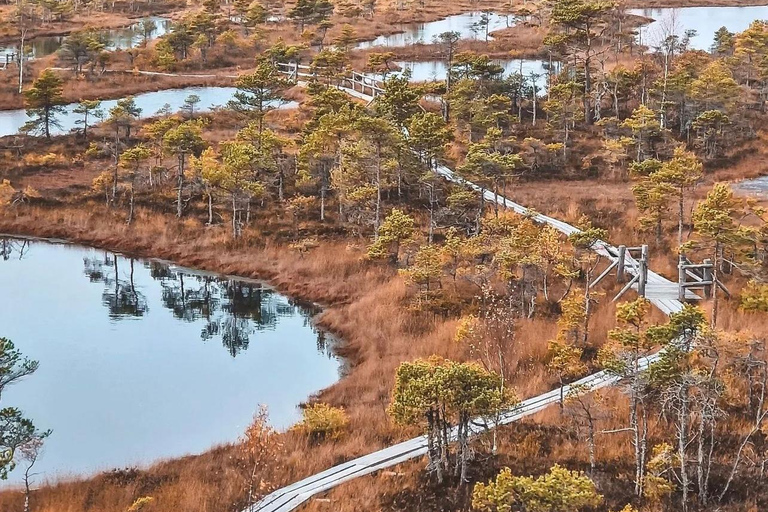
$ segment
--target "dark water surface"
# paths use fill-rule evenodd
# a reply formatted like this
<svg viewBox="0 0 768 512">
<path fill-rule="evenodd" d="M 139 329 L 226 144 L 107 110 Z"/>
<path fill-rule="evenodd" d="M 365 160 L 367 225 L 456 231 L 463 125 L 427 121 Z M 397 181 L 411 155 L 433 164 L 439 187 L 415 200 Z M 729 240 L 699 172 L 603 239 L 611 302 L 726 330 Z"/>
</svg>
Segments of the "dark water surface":
<svg viewBox="0 0 768 512">
<path fill-rule="evenodd" d="M 299 418 L 298 404 L 338 379 L 343 363 L 332 353 L 330 339 L 312 326 L 311 318 L 317 311 L 312 305 L 300 305 L 259 283 L 198 273 L 160 262 L 135 260 L 100 250 L 68 245 L 0 239 L 0 336 L 11 339 L 23 354 L 40 362 L 39 371 L 4 392 L 2 406 L 18 406 L 42 429 L 54 429 L 37 467 L 38 479 L 83 474 L 98 470 L 148 463 L 161 458 L 201 452 L 218 443 L 235 440 L 246 427 L 260 403 L 268 406 L 273 426 L 285 429 Z M 11 472 L 10 485 L 20 481 L 22 470 Z"/>
</svg>

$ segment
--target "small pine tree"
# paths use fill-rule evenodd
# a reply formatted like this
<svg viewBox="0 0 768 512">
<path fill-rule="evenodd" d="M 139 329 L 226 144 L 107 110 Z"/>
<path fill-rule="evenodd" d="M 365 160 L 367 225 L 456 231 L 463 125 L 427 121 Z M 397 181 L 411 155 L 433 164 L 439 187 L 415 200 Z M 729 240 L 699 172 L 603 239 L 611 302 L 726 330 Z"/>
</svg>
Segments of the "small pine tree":
<svg viewBox="0 0 768 512">
<path fill-rule="evenodd" d="M 20 130 L 26 133 L 41 133 L 50 140 L 51 132 L 51 127 L 62 127 L 56 118 L 57 114 L 64 112 L 64 100 L 62 95 L 63 87 L 63 80 L 50 69 L 45 69 L 32 84 L 31 88 L 24 92 L 25 100 L 27 107 L 27 116 L 31 118 Z"/>
</svg>

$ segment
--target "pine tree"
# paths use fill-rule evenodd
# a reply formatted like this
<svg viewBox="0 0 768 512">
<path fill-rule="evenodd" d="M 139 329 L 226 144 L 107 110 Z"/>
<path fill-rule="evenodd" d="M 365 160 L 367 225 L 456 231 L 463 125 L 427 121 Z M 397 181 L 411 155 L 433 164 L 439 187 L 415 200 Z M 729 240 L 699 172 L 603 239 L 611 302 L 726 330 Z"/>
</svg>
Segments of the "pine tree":
<svg viewBox="0 0 768 512">
<path fill-rule="evenodd" d="M 264 184 L 255 179 L 254 167 L 259 156 L 258 150 L 253 146 L 245 142 L 229 141 L 221 143 L 221 159 L 222 165 L 217 168 L 220 174 L 213 181 L 222 189 L 228 192 L 232 208 L 232 228 L 233 238 L 238 238 L 241 234 L 243 225 L 247 223 L 250 212 L 250 205 L 253 199 L 261 197 L 265 192 Z M 243 219 L 244 202 L 246 206 L 246 217 Z"/>
<path fill-rule="evenodd" d="M 668 185 L 674 192 L 674 196 L 677 200 L 678 204 L 678 244 L 683 245 L 683 231 L 685 220 L 685 202 L 687 191 L 693 188 L 701 178 L 702 174 L 702 164 L 694 154 L 685 150 L 684 148 L 679 147 L 675 149 L 673 158 L 669 161 L 664 163 L 660 170 L 654 173 L 650 176 L 650 180 L 655 183 Z"/>
<path fill-rule="evenodd" d="M 473 363 L 459 363 L 434 356 L 430 359 L 401 363 L 396 374 L 392 402 L 388 410 L 389 414 L 401 425 L 425 425 L 428 443 L 429 468 L 437 474 L 438 481 L 442 482 L 450 468 L 449 425 L 457 425 L 457 446 L 454 469 L 454 474 L 466 483 L 469 453 L 470 421 L 477 416 L 491 416 L 500 410 L 515 405 L 516 399 L 510 390 L 503 391 L 499 376 Z"/>
<path fill-rule="evenodd" d="M 281 93 L 291 85 L 270 61 L 262 60 L 253 72 L 239 76 L 235 83 L 237 90 L 234 94 L 234 99 L 229 101 L 228 107 L 235 111 L 256 119 L 258 123 L 259 131 L 263 130 L 263 120 L 268 112 L 278 107 L 283 100 Z"/>
<path fill-rule="evenodd" d="M 141 164 L 151 156 L 151 149 L 141 144 L 139 144 L 124 151 L 120 156 L 120 167 L 126 171 L 128 180 L 129 194 L 129 212 L 127 220 L 127 224 L 131 224 L 134 217 L 134 200 L 137 176 L 139 175 Z"/>
<path fill-rule="evenodd" d="M 402 244 L 410 240 L 414 234 L 414 219 L 401 210 L 394 208 L 384 220 L 379 230 L 379 236 L 368 249 L 368 256 L 373 259 L 388 259 L 394 264 L 398 263 L 400 250 Z"/>
<path fill-rule="evenodd" d="M 582 118 L 590 125 L 592 121 L 592 67 L 595 56 L 596 48 L 600 45 L 609 12 L 615 7 L 615 2 L 604 0 L 556 0 L 553 4 L 551 14 L 552 26 L 559 30 L 554 39 L 570 48 L 574 63 L 578 58 L 583 61 L 582 71 L 584 79 L 582 96 L 583 100 Z"/>
<path fill-rule="evenodd" d="M 20 130 L 26 133 L 43 133 L 48 140 L 51 135 L 51 127 L 62 127 L 55 115 L 65 112 L 63 105 L 65 103 L 62 95 L 63 87 L 63 80 L 56 75 L 52 70 L 45 68 L 29 89 L 24 92 L 27 116 L 31 118 Z"/>
<path fill-rule="evenodd" d="M 622 378 L 622 382 L 629 395 L 630 403 L 629 412 L 630 416 L 629 421 L 633 437 L 632 442 L 635 454 L 635 494 L 640 497 L 643 493 L 643 484 L 646 471 L 647 439 L 647 417 L 644 375 L 640 366 L 642 358 L 648 355 L 655 345 L 655 340 L 645 333 L 650 304 L 644 297 L 633 301 L 619 304 L 616 309 L 616 317 L 620 327 L 609 331 L 609 342 L 601 348 L 598 354 L 598 360 L 608 372 Z"/>
<path fill-rule="evenodd" d="M 653 141 L 662 134 L 661 126 L 656 113 L 644 104 L 636 108 L 633 112 L 631 116 L 622 123 L 622 127 L 627 128 L 631 130 L 636 150 L 636 162 L 641 162 L 647 158 L 653 151 Z"/>
<path fill-rule="evenodd" d="M 81 125 L 83 126 L 82 133 L 83 137 L 87 139 L 87 133 L 89 125 L 89 117 L 93 117 L 101 119 L 104 115 L 103 109 L 100 109 L 101 101 L 99 100 L 81 100 L 76 107 L 73 108 L 73 113 L 78 114 L 84 117 L 75 121 L 75 124 Z"/>
<path fill-rule="evenodd" d="M 205 147 L 205 142 L 202 137 L 202 124 L 198 121 L 187 121 L 176 126 L 168 130 L 163 137 L 163 146 L 166 152 L 177 157 L 177 170 L 176 175 L 177 187 L 176 214 L 179 219 L 183 214 L 183 194 L 185 183 L 185 175 L 187 159 L 189 155 L 199 155 Z"/>
<path fill-rule="evenodd" d="M 702 201 L 696 205 L 692 217 L 694 232 L 697 236 L 690 246 L 701 248 L 708 252 L 714 265 L 712 275 L 715 282 L 712 288 L 713 304 L 711 323 L 713 328 L 717 326 L 719 297 L 717 281 L 719 274 L 719 270 L 723 268 L 726 252 L 738 252 L 744 241 L 744 234 L 740 228 L 740 219 L 744 214 L 741 200 L 735 197 L 729 186 L 723 183 L 717 183 Z"/>
</svg>

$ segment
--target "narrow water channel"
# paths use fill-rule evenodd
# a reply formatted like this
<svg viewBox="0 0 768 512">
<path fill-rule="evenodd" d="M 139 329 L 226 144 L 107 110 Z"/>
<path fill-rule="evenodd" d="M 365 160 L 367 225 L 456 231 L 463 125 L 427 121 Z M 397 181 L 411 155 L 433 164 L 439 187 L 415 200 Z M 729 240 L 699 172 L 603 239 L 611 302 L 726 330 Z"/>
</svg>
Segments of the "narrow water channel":
<svg viewBox="0 0 768 512">
<path fill-rule="evenodd" d="M 161 262 L 132 259 L 109 252 L 76 246 L 0 238 L 0 288 L 4 297 L 0 311 L 0 336 L 11 339 L 24 355 L 40 362 L 39 370 L 3 393 L 3 406 L 19 406 L 41 428 L 54 430 L 36 467 L 37 480 L 86 474 L 99 470 L 147 464 L 159 459 L 204 451 L 215 444 L 237 440 L 261 403 L 269 408 L 272 425 L 285 429 L 299 418 L 298 404 L 338 379 L 343 362 L 333 354 L 333 340 L 311 323 L 317 308 L 290 300 L 258 282 L 195 272 Z M 14 470 L 5 486 L 19 484 L 22 471 Z"/>
<path fill-rule="evenodd" d="M 768 200 L 768 176 L 762 176 L 757 178 L 737 182 L 732 185 L 733 190 L 738 193 L 756 198 L 762 200 Z"/>
<path fill-rule="evenodd" d="M 134 95 L 136 105 L 142 110 L 140 118 L 145 118 L 154 116 L 167 105 L 171 112 L 178 112 L 184 105 L 184 100 L 191 95 L 199 96 L 200 102 L 195 106 L 196 111 L 205 112 L 226 104 L 233 97 L 236 87 L 188 87 L 187 88 L 171 89 Z M 0 111 L 0 137 L 17 134 L 24 124 L 29 120 L 24 109 Z M 56 135 L 65 134 L 79 126 L 76 122 L 82 119 L 82 116 L 73 112 L 77 104 L 69 104 L 64 106 L 64 112 L 56 116 L 59 125 L 52 128 L 51 134 Z M 106 117 L 109 109 L 116 105 L 118 100 L 104 100 L 100 107 Z M 296 101 L 280 102 L 275 108 L 289 109 L 298 107 Z M 97 119 L 90 119 L 89 124 L 100 121 Z"/>
</svg>

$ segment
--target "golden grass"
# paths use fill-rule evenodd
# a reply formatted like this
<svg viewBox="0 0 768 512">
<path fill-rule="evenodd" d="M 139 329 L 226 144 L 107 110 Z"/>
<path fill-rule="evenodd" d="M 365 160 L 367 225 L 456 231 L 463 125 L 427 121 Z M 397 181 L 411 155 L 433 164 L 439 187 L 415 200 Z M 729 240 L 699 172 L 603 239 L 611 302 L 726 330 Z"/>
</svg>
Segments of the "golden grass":
<svg viewBox="0 0 768 512">
<path fill-rule="evenodd" d="M 191 216 L 179 223 L 175 218 L 139 207 L 133 226 L 126 226 L 123 211 L 111 210 L 94 201 L 63 203 L 54 200 L 49 206 L 26 206 L 5 210 L 0 217 L 0 232 L 63 238 L 83 244 L 101 247 L 137 256 L 160 257 L 187 266 L 229 274 L 264 279 L 285 293 L 325 304 L 317 323 L 343 339 L 338 351 L 352 363 L 349 374 L 329 388 L 318 393 L 317 400 L 344 407 L 350 418 L 350 433 L 338 441 L 309 447 L 306 440 L 294 434 L 284 434 L 285 454 L 274 476 L 276 484 L 285 484 L 348 459 L 414 435 L 418 432 L 394 426 L 386 415 L 395 369 L 401 362 L 435 354 L 459 360 L 469 359 L 468 347 L 454 341 L 457 320 L 411 311 L 408 306 L 411 291 L 391 267 L 370 263 L 362 257 L 367 240 L 336 240 L 324 236 L 320 245 L 306 256 L 287 249 L 282 241 L 292 237 L 288 221 L 269 211 L 262 211 L 254 222 L 262 231 L 249 231 L 241 242 L 233 243 L 225 227 L 205 228 L 201 221 Z M 226 510 L 243 497 L 242 485 L 225 484 L 213 475 L 236 471 L 225 460 L 232 447 L 224 447 L 197 457 L 161 462 L 140 473 L 138 480 L 152 480 L 151 495 L 156 498 L 148 511 L 182 510 L 194 511 Z M 37 493 L 37 511 L 79 510 L 87 498 L 89 511 L 104 512 L 126 508 L 141 493 L 134 486 L 122 487 L 103 475 L 45 487 Z M 512 383 L 522 398 L 553 388 L 555 379 L 536 362 L 543 361 L 548 341 L 557 332 L 552 318 L 545 316 L 519 322 L 516 346 L 508 347 L 510 360 L 519 365 Z M 395 492 L 402 482 L 399 478 L 387 478 L 385 487 L 358 491 L 357 484 L 337 492 L 353 492 L 355 507 L 390 499 L 380 493 Z M 596 309 L 593 340 L 597 347 L 611 325 L 612 307 L 607 301 Z M 18 503 L 18 494 L 1 493 L 0 509 Z"/>
</svg>

